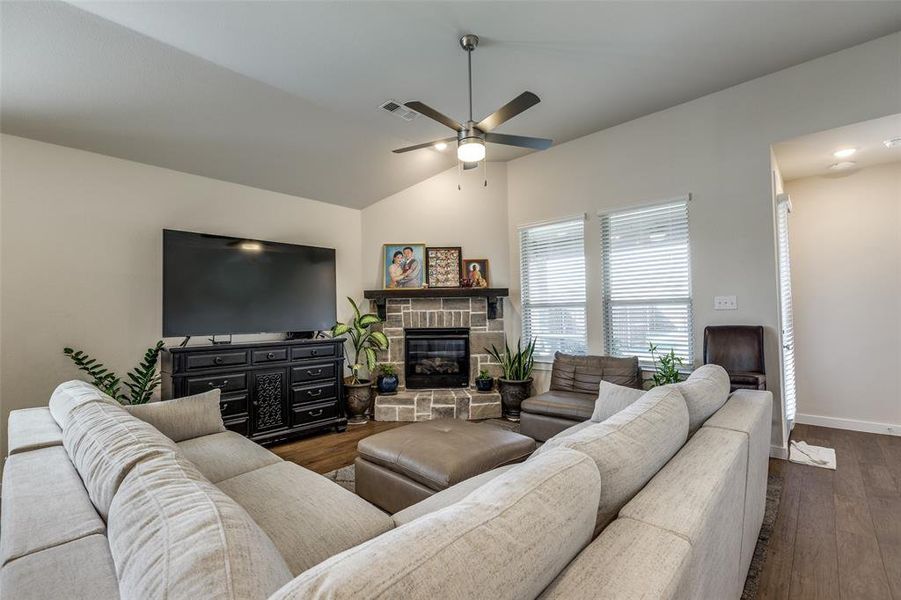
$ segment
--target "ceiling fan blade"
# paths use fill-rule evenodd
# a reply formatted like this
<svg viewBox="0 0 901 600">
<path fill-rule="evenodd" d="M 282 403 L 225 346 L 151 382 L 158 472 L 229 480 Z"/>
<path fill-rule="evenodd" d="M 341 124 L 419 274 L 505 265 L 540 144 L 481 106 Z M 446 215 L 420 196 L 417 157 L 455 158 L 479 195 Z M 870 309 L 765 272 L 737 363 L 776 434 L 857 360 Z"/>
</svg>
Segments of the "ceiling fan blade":
<svg viewBox="0 0 901 600">
<path fill-rule="evenodd" d="M 460 131 L 463 128 L 461 124 L 423 103 L 418 101 L 405 102 L 405 106 L 448 127 L 456 131 Z"/>
<path fill-rule="evenodd" d="M 479 166 L 479 162 L 464 162 L 463 165 L 463 171 L 468 170 L 476 168 Z"/>
<path fill-rule="evenodd" d="M 448 137 L 450 138 L 445 138 L 411 146 L 401 148 L 393 150 L 394 153 L 402 153 L 434 146 L 435 145 L 441 143 L 449 144 L 457 141 L 457 137 Z"/>
<path fill-rule="evenodd" d="M 478 123 L 477 126 L 480 130 L 487 133 L 503 123 L 507 121 L 540 102 L 539 97 L 533 93 L 526 91 Z"/>
<path fill-rule="evenodd" d="M 544 150 L 548 148 L 553 144 L 553 140 L 549 139 L 494 133 L 485 133 L 485 141 L 492 143 L 496 143 L 513 146 L 538 150 Z"/>
</svg>

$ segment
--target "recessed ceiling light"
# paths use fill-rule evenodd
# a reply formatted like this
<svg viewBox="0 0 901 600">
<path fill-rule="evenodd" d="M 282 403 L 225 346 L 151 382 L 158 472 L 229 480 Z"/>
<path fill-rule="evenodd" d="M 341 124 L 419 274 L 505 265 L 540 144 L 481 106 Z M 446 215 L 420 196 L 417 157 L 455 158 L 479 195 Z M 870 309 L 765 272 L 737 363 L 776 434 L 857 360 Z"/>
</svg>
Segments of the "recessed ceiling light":
<svg viewBox="0 0 901 600">
<path fill-rule="evenodd" d="M 833 164 L 828 168 L 831 170 L 845 170 L 855 167 L 856 163 L 852 161 L 842 161 Z"/>
<path fill-rule="evenodd" d="M 434 148 L 439 151 L 443 151 L 447 148 L 447 144 L 444 142 L 441 142 L 434 144 Z"/>
<path fill-rule="evenodd" d="M 263 250 L 263 246 L 260 242 L 252 241 L 244 241 L 239 244 L 239 248 L 245 251 L 254 252 L 259 252 Z"/>
<path fill-rule="evenodd" d="M 901 147 L 901 137 L 897 137 L 893 138 L 887 139 L 882 143 L 888 148 Z"/>
<path fill-rule="evenodd" d="M 845 148 L 836 151 L 832 154 L 836 158 L 847 158 L 853 155 L 857 151 L 856 148 Z"/>
</svg>

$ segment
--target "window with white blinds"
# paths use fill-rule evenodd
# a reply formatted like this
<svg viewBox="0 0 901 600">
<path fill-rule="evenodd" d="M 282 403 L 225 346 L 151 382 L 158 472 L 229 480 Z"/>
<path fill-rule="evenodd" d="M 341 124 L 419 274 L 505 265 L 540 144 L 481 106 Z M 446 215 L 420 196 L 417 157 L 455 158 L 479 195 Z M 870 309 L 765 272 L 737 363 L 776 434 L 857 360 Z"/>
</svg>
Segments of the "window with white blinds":
<svg viewBox="0 0 901 600">
<path fill-rule="evenodd" d="M 572 220 L 521 228 L 520 233 L 522 309 L 522 341 L 536 338 L 536 359 L 552 358 L 555 351 L 570 353 L 585 353 L 587 348 L 585 255 L 584 248 L 584 216 Z"/>
<path fill-rule="evenodd" d="M 777 245 L 782 337 L 783 399 L 786 419 L 789 423 L 789 429 L 793 425 L 796 415 L 796 391 L 793 328 L 793 314 L 791 280 L 791 266 L 789 247 L 789 215 L 791 211 L 791 205 L 789 197 L 785 194 L 780 194 L 777 198 L 776 216 L 777 220 Z"/>
<path fill-rule="evenodd" d="M 658 354 L 667 353 L 672 349 L 690 368 L 693 348 L 690 255 L 688 219 L 688 198 L 673 202 L 603 214 L 600 219 L 603 267 L 603 285 L 605 340 L 607 354 L 615 356 L 638 356 L 642 363 L 649 365 L 653 362 L 649 349 L 650 344 L 658 345 Z"/>
</svg>

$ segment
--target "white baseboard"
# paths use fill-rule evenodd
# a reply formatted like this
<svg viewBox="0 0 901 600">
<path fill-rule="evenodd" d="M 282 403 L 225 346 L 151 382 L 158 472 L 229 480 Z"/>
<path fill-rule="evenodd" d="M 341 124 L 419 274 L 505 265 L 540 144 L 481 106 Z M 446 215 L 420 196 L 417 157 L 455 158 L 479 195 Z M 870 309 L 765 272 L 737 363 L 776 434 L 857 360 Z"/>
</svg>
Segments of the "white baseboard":
<svg viewBox="0 0 901 600">
<path fill-rule="evenodd" d="M 788 449 L 783 447 L 771 445 L 770 450 L 770 457 L 779 459 L 788 460 Z"/>
<path fill-rule="evenodd" d="M 840 429 L 897 436 L 901 436 L 901 425 L 897 424 L 882 423 L 860 420 L 845 419 L 815 415 L 803 414 L 796 414 L 795 423 L 819 426 Z"/>
</svg>

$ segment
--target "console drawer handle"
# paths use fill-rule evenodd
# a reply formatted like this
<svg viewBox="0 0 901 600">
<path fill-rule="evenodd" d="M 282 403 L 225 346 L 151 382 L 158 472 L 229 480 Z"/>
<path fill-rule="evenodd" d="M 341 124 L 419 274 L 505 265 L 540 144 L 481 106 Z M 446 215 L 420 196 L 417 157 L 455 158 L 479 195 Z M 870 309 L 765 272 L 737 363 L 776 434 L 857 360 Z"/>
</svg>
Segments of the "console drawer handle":
<svg viewBox="0 0 901 600">
<path fill-rule="evenodd" d="M 220 408 L 221 412 L 225 412 L 227 410 L 228 406 L 228 404 L 226 403 L 222 403 L 220 406 Z"/>
<path fill-rule="evenodd" d="M 315 390 L 308 390 L 308 393 L 307 391 L 309 397 L 317 397 L 321 395 L 322 394 L 322 390 L 321 388 L 314 391 Z"/>
<path fill-rule="evenodd" d="M 272 352 L 268 352 L 266 356 L 267 358 L 267 359 L 271 360 L 271 359 L 275 358 L 275 354 Z"/>
<path fill-rule="evenodd" d="M 223 360 L 221 356 L 216 356 L 214 359 L 214 363 L 218 365 L 218 364 L 222 364 Z"/>
<path fill-rule="evenodd" d="M 314 356 L 318 355 L 318 350 L 314 349 L 312 349 L 310 353 L 313 357 Z"/>
<path fill-rule="evenodd" d="M 309 410 L 308 415 L 314 417 L 319 416 L 323 413 L 323 409 L 320 409 L 316 411 L 310 411 Z"/>
<path fill-rule="evenodd" d="M 208 385 L 210 388 L 219 389 L 223 389 L 227 386 L 228 382 L 228 380 L 227 379 L 222 381 L 222 383 L 217 385 L 213 382 L 209 382 Z"/>
<path fill-rule="evenodd" d="M 319 375 L 323 372 L 323 368 L 318 368 L 315 372 L 311 370 L 307 370 L 307 374 L 311 376 L 315 376 Z"/>
</svg>

